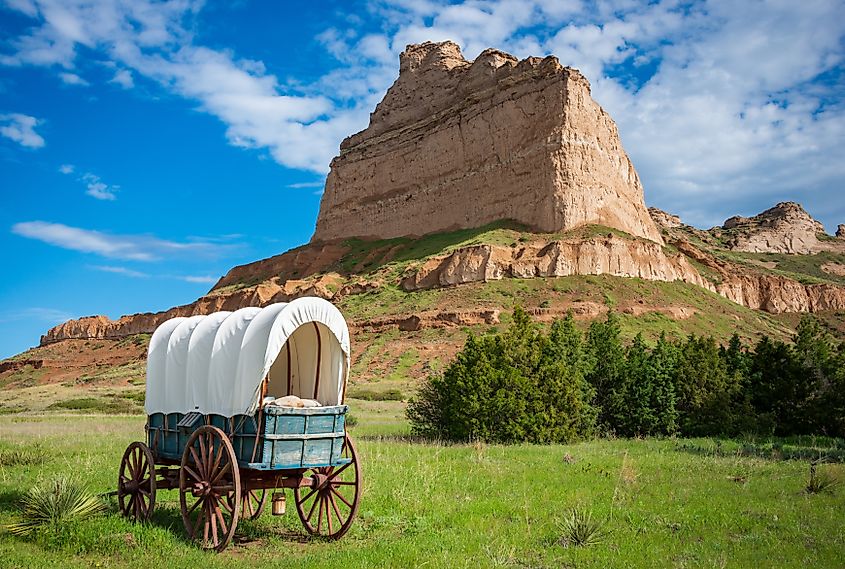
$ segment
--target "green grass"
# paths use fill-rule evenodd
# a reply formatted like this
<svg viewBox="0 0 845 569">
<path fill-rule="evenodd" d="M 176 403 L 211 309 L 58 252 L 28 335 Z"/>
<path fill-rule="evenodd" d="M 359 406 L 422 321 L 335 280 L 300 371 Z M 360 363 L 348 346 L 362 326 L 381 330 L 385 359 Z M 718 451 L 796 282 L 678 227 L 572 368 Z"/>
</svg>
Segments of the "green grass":
<svg viewBox="0 0 845 569">
<path fill-rule="evenodd" d="M 845 543 L 845 493 L 840 489 L 814 494 L 805 493 L 809 462 L 743 451 L 743 445 L 789 444 L 836 448 L 843 442 L 825 439 L 780 441 L 650 440 L 601 440 L 562 446 L 437 445 L 408 441 L 400 402 L 352 402 L 359 424 L 350 431 L 358 438 L 365 483 L 359 518 L 348 535 L 336 543 L 307 538 L 293 510 L 281 518 L 266 514 L 255 522 L 240 522 L 238 540 L 221 555 L 202 552 L 185 540 L 175 491 L 159 491 L 157 510 L 150 524 L 131 524 L 117 515 L 113 501 L 108 515 L 20 538 L 0 531 L 0 565 L 7 567 L 420 567 L 783 567 L 840 567 Z M 126 444 L 143 436 L 143 418 L 103 416 L 43 417 L 0 417 L 0 440 L 5 448 L 26 448 L 38 440 L 49 458 L 41 464 L 0 465 L 0 526 L 19 521 L 18 501 L 31 486 L 73 472 L 94 492 L 113 491 L 118 463 Z M 600 520 L 602 537 L 587 547 L 576 547 L 561 538 L 572 511 L 589 512 L 592 521 Z M 834 474 L 843 474 L 843 464 L 825 464 Z"/>
<path fill-rule="evenodd" d="M 719 251 L 717 255 L 730 261 L 737 262 L 744 266 L 796 280 L 804 284 L 813 284 L 828 283 L 840 285 L 845 285 L 845 276 L 833 274 L 823 270 L 822 267 L 827 264 L 836 264 L 845 266 L 845 253 L 823 252 L 810 255 L 770 253 L 751 253 L 724 251 Z M 762 264 L 774 264 L 774 268 L 768 268 Z"/>
</svg>

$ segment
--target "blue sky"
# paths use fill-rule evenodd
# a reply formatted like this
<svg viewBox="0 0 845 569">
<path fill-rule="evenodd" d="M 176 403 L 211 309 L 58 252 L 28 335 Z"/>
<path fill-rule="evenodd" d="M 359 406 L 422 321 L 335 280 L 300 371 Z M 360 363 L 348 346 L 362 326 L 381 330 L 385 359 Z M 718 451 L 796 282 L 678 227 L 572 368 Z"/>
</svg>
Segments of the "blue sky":
<svg viewBox="0 0 845 569">
<path fill-rule="evenodd" d="M 845 45 L 845 4 L 838 1 L 693 1 L 469 0 L 462 2 L 387 0 L 367 2 L 151 2 L 147 0 L 8 0 L 0 10 L 0 264 L 0 358 L 37 344 L 40 333 L 67 318 L 93 314 L 118 315 L 163 309 L 196 299 L 232 266 L 276 254 L 310 240 L 325 175 L 342 138 L 367 126 L 369 113 L 398 73 L 398 55 L 408 42 L 453 39 L 470 59 L 489 46 L 521 56 L 556 54 L 564 64 L 581 69 L 592 83 L 594 96 L 618 122 L 623 142 L 644 182 L 647 203 L 678 214 L 695 226 L 710 227 L 735 214 L 754 214 L 782 200 L 798 200 L 832 232 L 845 218 Z"/>
</svg>

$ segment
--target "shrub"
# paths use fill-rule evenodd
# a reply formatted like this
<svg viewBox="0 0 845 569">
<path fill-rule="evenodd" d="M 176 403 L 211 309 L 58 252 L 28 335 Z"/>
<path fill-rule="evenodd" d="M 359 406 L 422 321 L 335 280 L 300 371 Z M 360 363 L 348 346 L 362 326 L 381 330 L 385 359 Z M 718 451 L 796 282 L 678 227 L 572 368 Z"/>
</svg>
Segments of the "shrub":
<svg viewBox="0 0 845 569">
<path fill-rule="evenodd" d="M 573 508 L 568 512 L 566 516 L 559 525 L 559 530 L 561 534 L 558 543 L 564 547 L 574 546 L 583 547 L 594 545 L 599 543 L 607 537 L 608 533 L 605 529 L 605 524 L 603 520 L 593 518 L 592 512 L 577 508 Z"/>
<path fill-rule="evenodd" d="M 84 520 L 103 513 L 106 507 L 99 499 L 88 491 L 77 479 L 62 477 L 46 485 L 32 488 L 25 496 L 22 501 L 22 521 L 11 525 L 7 526 L 8 531 L 15 535 L 28 535 L 43 527 L 51 527 L 58 528 L 65 524 Z"/>
<path fill-rule="evenodd" d="M 441 375 L 430 376 L 415 397 L 408 402 L 407 413 L 414 435 L 457 441 L 478 440 L 488 442 L 512 443 L 525 441 L 539 443 L 564 442 L 592 434 L 595 422 L 595 412 L 590 403 L 592 391 L 584 378 L 585 359 L 580 334 L 575 327 L 571 316 L 554 324 L 549 334 L 545 335 L 522 309 L 516 308 L 510 325 L 504 333 L 477 337 L 470 335 L 463 349 Z"/>
</svg>

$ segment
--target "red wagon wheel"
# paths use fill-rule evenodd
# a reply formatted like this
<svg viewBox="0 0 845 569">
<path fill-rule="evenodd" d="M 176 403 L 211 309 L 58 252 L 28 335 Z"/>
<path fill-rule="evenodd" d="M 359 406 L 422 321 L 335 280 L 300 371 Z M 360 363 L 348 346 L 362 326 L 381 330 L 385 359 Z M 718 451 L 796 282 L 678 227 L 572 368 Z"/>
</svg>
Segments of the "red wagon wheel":
<svg viewBox="0 0 845 569">
<path fill-rule="evenodd" d="M 262 489 L 250 490 L 242 488 L 241 499 L 242 509 L 240 515 L 241 519 L 257 520 L 265 508 L 267 499 L 266 490 Z M 230 506 L 234 507 L 232 500 L 233 492 L 226 496 Z"/>
<path fill-rule="evenodd" d="M 195 431 L 188 440 L 182 456 L 179 481 L 181 513 L 185 527 L 190 538 L 200 543 L 201 547 L 222 551 L 230 543 L 236 529 L 240 513 L 241 491 L 240 475 L 234 450 L 227 436 L 217 427 L 205 425 Z"/>
<path fill-rule="evenodd" d="M 133 442 L 127 448 L 121 461 L 118 480 L 118 500 L 121 513 L 134 521 L 147 521 L 152 514 L 155 504 L 156 491 L 155 466 L 153 455 L 147 445 L 141 442 Z"/>
<path fill-rule="evenodd" d="M 361 473 L 357 453 L 351 438 L 347 433 L 343 449 L 343 458 L 352 459 L 350 463 L 336 467 L 324 467 L 312 469 L 305 475 L 310 475 L 314 481 L 311 489 L 303 488 L 295 488 L 294 493 L 296 508 L 300 518 L 307 531 L 312 534 L 324 536 L 333 539 L 339 539 L 348 531 L 358 511 L 361 488 Z"/>
</svg>

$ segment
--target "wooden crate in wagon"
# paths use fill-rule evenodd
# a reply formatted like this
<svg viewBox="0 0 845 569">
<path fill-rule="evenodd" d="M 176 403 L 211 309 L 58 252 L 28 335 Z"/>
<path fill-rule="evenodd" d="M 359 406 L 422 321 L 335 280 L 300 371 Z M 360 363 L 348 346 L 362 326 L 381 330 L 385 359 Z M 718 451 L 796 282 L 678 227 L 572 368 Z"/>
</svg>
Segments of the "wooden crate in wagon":
<svg viewBox="0 0 845 569">
<path fill-rule="evenodd" d="M 288 303 L 169 320 L 160 325 L 151 337 L 148 356 L 145 409 L 147 414 L 146 441 L 130 443 L 120 464 L 117 496 L 123 514 L 139 522 L 151 518 L 159 489 L 179 489 L 182 519 L 189 536 L 204 547 L 221 551 L 231 542 L 240 517 L 258 518 L 273 490 L 292 489 L 295 508 L 307 532 L 336 539 L 346 534 L 357 513 L 361 489 L 361 470 L 354 443 L 344 428 L 347 408 L 344 402 L 349 370 L 349 332 L 343 316 L 330 302 L 317 298 L 301 298 Z M 283 506 L 284 490 L 277 495 L 276 508 Z M 312 407 L 286 406 L 292 404 L 320 404 Z"/>
</svg>

